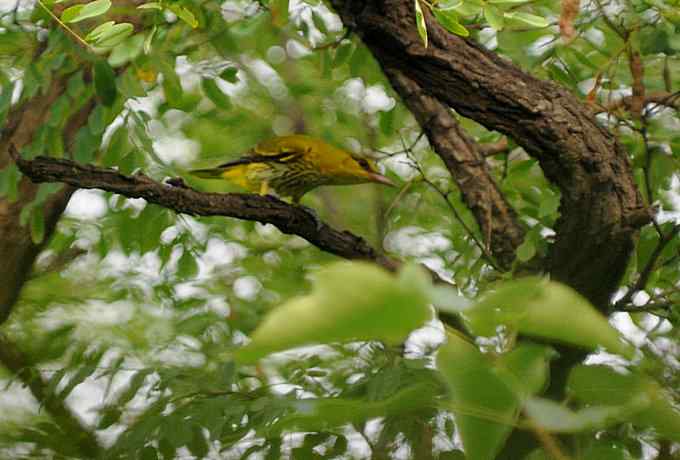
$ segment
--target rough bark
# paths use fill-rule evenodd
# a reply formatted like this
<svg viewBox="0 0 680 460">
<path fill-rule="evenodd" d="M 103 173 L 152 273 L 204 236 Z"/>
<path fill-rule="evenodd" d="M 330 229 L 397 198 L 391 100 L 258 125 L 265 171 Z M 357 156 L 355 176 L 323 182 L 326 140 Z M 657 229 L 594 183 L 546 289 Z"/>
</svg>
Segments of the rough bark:
<svg viewBox="0 0 680 460">
<path fill-rule="evenodd" d="M 551 250 L 551 277 L 573 287 L 601 309 L 605 309 L 623 274 L 638 228 L 649 221 L 649 214 L 634 183 L 625 148 L 596 119 L 591 110 L 565 89 L 555 83 L 538 80 L 475 42 L 450 34 L 426 13 L 430 45 L 425 49 L 417 33 L 412 0 L 331 0 L 344 23 L 354 29 L 364 41 L 387 75 L 401 74 L 413 81 L 430 96 L 490 129 L 498 131 L 511 137 L 531 155 L 538 159 L 546 177 L 561 189 L 561 216 L 556 224 L 556 238 Z M 429 114 L 415 115 L 421 120 L 430 120 Z M 400 94 L 407 101 L 409 94 Z"/>
<path fill-rule="evenodd" d="M 460 126 L 448 107 L 437 99 L 431 96 L 416 82 L 397 69 L 390 68 L 385 70 L 392 84 L 419 122 L 433 146 L 456 182 L 467 206 L 472 211 L 481 230 L 485 245 L 489 248 L 501 268 L 509 269 L 515 257 L 515 250 L 523 242 L 524 230 L 518 222 L 516 214 L 507 202 L 492 178 L 480 146 Z"/>
</svg>

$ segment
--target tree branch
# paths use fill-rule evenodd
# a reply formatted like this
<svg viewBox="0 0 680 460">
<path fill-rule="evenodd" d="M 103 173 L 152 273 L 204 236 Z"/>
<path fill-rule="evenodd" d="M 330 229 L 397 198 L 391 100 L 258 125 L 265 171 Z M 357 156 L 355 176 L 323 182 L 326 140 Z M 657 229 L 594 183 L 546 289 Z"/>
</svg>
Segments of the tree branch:
<svg viewBox="0 0 680 460">
<path fill-rule="evenodd" d="M 435 151 L 444 163 L 458 186 L 466 204 L 473 214 L 481 230 L 485 245 L 497 260 L 501 268 L 508 269 L 515 257 L 515 250 L 523 241 L 524 231 L 517 219 L 516 214 L 507 202 L 491 176 L 480 147 L 461 127 L 447 106 L 428 94 L 418 83 L 396 68 L 388 67 L 385 71 L 392 84 L 421 125 Z"/>
<path fill-rule="evenodd" d="M 552 82 L 541 81 L 473 41 L 449 33 L 425 10 L 430 45 L 425 49 L 416 29 L 412 0 L 330 0 L 345 24 L 355 24 L 354 30 L 363 40 L 387 75 L 397 73 L 414 82 L 432 98 L 490 129 L 508 135 L 540 162 L 546 177 L 560 188 L 562 196 L 559 218 L 555 226 L 556 236 L 550 255 L 550 269 L 552 277 L 573 287 L 600 309 L 606 310 L 610 297 L 619 285 L 639 227 L 649 222 L 650 216 L 635 185 L 625 149 L 597 120 L 590 109 L 566 89 Z M 407 103 L 408 94 L 394 86 Z"/>
<path fill-rule="evenodd" d="M 389 270 L 394 270 L 399 266 L 398 262 L 380 253 L 367 244 L 364 239 L 347 231 L 339 231 L 322 222 L 309 210 L 301 206 L 292 205 L 271 196 L 235 193 L 220 194 L 199 192 L 184 185 L 176 186 L 160 183 L 143 174 L 128 176 L 121 174 L 115 170 L 88 165 L 79 164 L 69 160 L 41 157 L 29 161 L 16 157 L 16 162 L 21 172 L 35 182 L 62 182 L 77 188 L 91 189 L 95 188 L 120 194 L 130 198 L 142 198 L 151 203 L 165 207 L 179 213 L 204 216 L 225 216 L 271 224 L 275 226 L 284 233 L 298 235 L 323 250 L 348 259 L 361 259 L 373 261 Z"/>
</svg>

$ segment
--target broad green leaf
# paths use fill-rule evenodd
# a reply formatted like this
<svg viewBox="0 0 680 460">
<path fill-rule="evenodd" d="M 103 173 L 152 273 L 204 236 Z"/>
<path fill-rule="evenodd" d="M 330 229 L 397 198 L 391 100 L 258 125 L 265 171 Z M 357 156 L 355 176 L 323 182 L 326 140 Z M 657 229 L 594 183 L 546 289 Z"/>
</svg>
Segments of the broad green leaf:
<svg viewBox="0 0 680 460">
<path fill-rule="evenodd" d="M 354 50 L 354 44 L 349 41 L 345 41 L 336 48 L 333 63 L 333 67 L 337 67 L 341 66 L 346 63 L 347 63 L 352 54 Z"/>
<path fill-rule="evenodd" d="M 192 12 L 185 7 L 181 5 L 173 3 L 166 3 L 165 7 L 173 13 L 179 18 L 193 28 L 198 27 L 198 22 L 196 18 Z"/>
<path fill-rule="evenodd" d="M 495 365 L 501 374 L 509 377 L 504 381 L 511 386 L 515 392 L 519 400 L 523 400 L 529 396 L 541 392 L 549 380 L 549 366 L 550 360 L 557 356 L 557 352 L 553 349 L 547 346 L 530 343 L 521 343 L 509 352 L 500 356 Z"/>
<path fill-rule="evenodd" d="M 420 4 L 420 0 L 415 0 L 414 4 L 417 29 L 425 47 L 429 46 L 428 45 L 428 41 L 427 28 L 423 12 Z"/>
<path fill-rule="evenodd" d="M 503 283 L 498 288 L 486 295 L 475 305 L 465 312 L 472 330 L 476 334 L 489 336 L 494 335 L 499 325 L 504 325 L 523 334 L 546 338 L 592 349 L 602 346 L 615 353 L 630 357 L 632 352 L 629 346 L 623 342 L 619 334 L 600 313 L 595 310 L 586 299 L 572 289 L 559 283 L 532 277 Z M 570 317 L 568 323 L 563 320 Z"/>
<path fill-rule="evenodd" d="M 525 262 L 533 258 L 536 253 L 536 248 L 534 244 L 528 236 L 519 247 L 517 247 L 516 253 L 517 259 L 521 262 Z"/>
<path fill-rule="evenodd" d="M 613 424 L 627 420 L 631 413 L 637 410 L 643 405 L 647 405 L 649 401 L 645 400 L 633 401 L 630 405 L 618 406 L 592 406 L 577 411 L 573 411 L 567 407 L 551 400 L 540 398 L 530 398 L 524 404 L 524 410 L 527 416 L 537 425 L 550 432 L 573 433 L 584 431 L 590 431 L 605 428 Z"/>
<path fill-rule="evenodd" d="M 505 18 L 518 21 L 530 26 L 541 28 L 546 27 L 550 25 L 549 21 L 543 17 L 523 12 L 514 12 L 505 12 L 504 14 Z"/>
<path fill-rule="evenodd" d="M 100 59 L 94 63 L 94 81 L 96 94 L 105 106 L 110 106 L 114 103 L 117 93 L 115 78 L 115 74 L 113 70 L 106 60 Z"/>
<path fill-rule="evenodd" d="M 108 59 L 109 64 L 113 67 L 119 67 L 137 58 L 142 53 L 145 37 L 141 34 L 138 34 L 131 36 L 124 39 L 114 47 Z M 138 67 L 138 73 L 140 70 Z"/>
<path fill-rule="evenodd" d="M 433 385 L 420 383 L 409 388 L 403 389 L 383 400 L 375 401 L 367 401 L 363 399 L 337 398 L 319 398 L 298 400 L 290 403 L 291 415 L 283 417 L 273 426 L 268 431 L 268 436 L 279 435 L 284 431 L 307 431 L 312 432 L 330 430 L 349 423 L 359 423 L 376 417 L 387 416 L 395 416 L 412 411 L 435 407 L 436 395 Z"/>
<path fill-rule="evenodd" d="M 501 448 L 515 423 L 518 415 L 519 401 L 510 386 L 494 371 L 492 363 L 471 343 L 455 334 L 448 334 L 446 343 L 439 349 L 436 361 L 437 365 L 450 389 L 450 410 L 456 414 L 456 423 L 468 460 L 493 460 Z"/>
<path fill-rule="evenodd" d="M 222 109 L 228 110 L 232 108 L 232 105 L 229 96 L 224 93 L 219 87 L 213 79 L 205 78 L 201 80 L 201 84 L 204 94 L 218 107 Z"/>
<path fill-rule="evenodd" d="M 503 29 L 504 23 L 504 19 L 503 12 L 497 8 L 491 5 L 486 5 L 484 8 L 484 14 L 485 18 L 488 23 L 493 29 L 499 31 Z"/>
<path fill-rule="evenodd" d="M 252 335 L 252 342 L 236 352 L 236 359 L 242 362 L 254 362 L 270 353 L 310 344 L 365 340 L 380 340 L 390 343 L 401 343 L 410 332 L 424 324 L 431 316 L 427 292 L 431 283 L 426 274 L 418 266 L 406 266 L 395 276 L 374 265 L 362 262 L 342 262 L 328 266 L 318 272 L 312 294 L 290 300 L 269 313 Z"/>
<path fill-rule="evenodd" d="M 506 4 L 522 4 L 528 2 L 532 0 L 488 0 L 486 1 L 490 4 L 495 4 L 499 5 Z"/>
<path fill-rule="evenodd" d="M 161 67 L 163 75 L 163 80 L 162 85 L 166 101 L 170 107 L 180 107 L 183 99 L 183 90 L 179 76 L 175 73 L 174 65 L 163 61 Z"/>
<path fill-rule="evenodd" d="M 96 35 L 95 38 L 91 38 L 85 37 L 95 45 L 102 48 L 110 48 L 116 46 L 133 33 L 134 29 L 133 25 L 130 23 L 118 23 L 107 28 Z"/>
<path fill-rule="evenodd" d="M 456 5 L 449 8 L 464 16 L 475 16 L 481 13 L 483 7 L 482 3 L 476 0 L 464 0 Z"/>
<path fill-rule="evenodd" d="M 680 443 L 680 411 L 674 406 L 672 399 L 660 385 L 649 377 L 635 373 L 619 373 L 609 367 L 602 365 L 585 366 L 581 365 L 572 369 L 567 384 L 568 392 L 582 402 L 593 405 L 613 405 L 633 407 L 641 401 L 647 401 L 648 404 L 633 412 L 628 419 L 637 426 L 654 428 L 662 437 Z"/>
<path fill-rule="evenodd" d="M 431 10 L 433 11 L 435 17 L 442 26 L 450 32 L 464 37 L 469 36 L 469 32 L 464 26 L 459 23 L 459 19 L 457 13 L 453 10 L 447 10 L 435 8 Z"/>
<path fill-rule="evenodd" d="M 64 23 L 75 23 L 87 19 L 101 15 L 107 12 L 111 6 L 111 0 L 96 0 L 89 3 L 83 4 L 75 5 L 64 10 L 60 18 Z"/>
<path fill-rule="evenodd" d="M 115 21 L 108 21 L 103 23 L 96 27 L 88 33 L 85 37 L 85 41 L 93 42 L 100 38 L 102 34 L 106 32 L 111 29 L 111 28 L 115 23 Z"/>
</svg>

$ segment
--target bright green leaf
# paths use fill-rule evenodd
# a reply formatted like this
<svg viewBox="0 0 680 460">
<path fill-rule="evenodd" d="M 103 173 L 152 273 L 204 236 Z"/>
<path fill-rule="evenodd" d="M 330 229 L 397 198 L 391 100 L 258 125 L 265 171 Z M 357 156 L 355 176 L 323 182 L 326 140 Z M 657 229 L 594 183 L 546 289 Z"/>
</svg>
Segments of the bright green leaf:
<svg viewBox="0 0 680 460">
<path fill-rule="evenodd" d="M 491 5 L 486 5 L 484 8 L 484 15 L 486 20 L 492 29 L 499 31 L 503 29 L 504 23 L 504 17 L 502 12 L 497 8 Z"/>
<path fill-rule="evenodd" d="M 469 36 L 469 32 L 459 21 L 457 13 L 453 10 L 433 9 L 432 11 L 440 24 L 446 29 L 450 32 L 464 37 Z"/>
<path fill-rule="evenodd" d="M 176 16 L 189 25 L 193 28 L 198 27 L 198 22 L 193 13 L 185 7 L 181 5 L 173 3 L 165 3 L 166 8 L 176 15 Z"/>
<path fill-rule="evenodd" d="M 529 13 L 512 11 L 513 12 L 505 12 L 504 14 L 505 18 L 518 21 L 530 26 L 541 28 L 546 27 L 550 25 L 549 21 L 543 17 L 535 15 Z"/>
<path fill-rule="evenodd" d="M 420 0 L 415 0 L 414 4 L 415 8 L 415 13 L 417 29 L 425 47 L 429 46 L 428 45 L 428 41 L 427 28 L 423 12 L 420 4 Z"/>
<path fill-rule="evenodd" d="M 98 16 L 107 12 L 111 6 L 111 0 L 96 0 L 86 4 L 75 5 L 64 10 L 60 19 L 66 23 L 75 23 L 87 19 Z"/>
<path fill-rule="evenodd" d="M 640 409 L 632 413 L 628 419 L 637 426 L 654 428 L 663 437 L 680 443 L 680 411 L 675 406 L 670 397 L 660 385 L 649 377 L 635 373 L 622 374 L 609 367 L 602 365 L 585 366 L 581 365 L 572 369 L 567 384 L 568 392 L 582 402 L 593 405 L 613 405 L 626 406 Z M 640 403 L 645 401 L 649 402 L 644 407 Z"/>
<path fill-rule="evenodd" d="M 474 333 L 482 335 L 494 335 L 498 326 L 503 324 L 521 333 L 568 343 L 592 349 L 601 346 L 630 358 L 632 350 L 622 340 L 618 332 L 608 323 L 607 319 L 595 310 L 588 301 L 572 289 L 562 284 L 531 277 L 504 283 L 492 292 L 484 296 L 481 301 L 465 312 Z M 571 319 L 567 322 L 563 321 L 566 317 Z"/>
<path fill-rule="evenodd" d="M 278 307 L 268 314 L 252 335 L 252 342 L 236 352 L 236 358 L 242 362 L 253 362 L 271 353 L 309 344 L 364 340 L 380 340 L 390 343 L 399 343 L 413 330 L 423 325 L 431 316 L 427 291 L 431 283 L 424 272 L 416 266 L 405 266 L 397 277 L 374 265 L 361 262 L 344 262 L 331 265 L 318 272 L 314 289 L 310 295 L 293 299 Z"/>
<path fill-rule="evenodd" d="M 232 105 L 229 96 L 222 91 L 214 80 L 209 78 L 205 78 L 201 80 L 201 86 L 205 95 L 218 107 L 222 109 L 228 110 L 232 108 Z"/>
<path fill-rule="evenodd" d="M 162 10 L 162 6 L 161 3 L 155 2 L 148 2 L 150 3 L 143 4 L 137 7 L 139 9 L 149 9 Z"/>
<path fill-rule="evenodd" d="M 511 388 L 494 371 L 490 361 L 471 343 L 455 334 L 448 334 L 446 343 L 438 350 L 437 365 L 450 389 L 450 409 L 455 413 L 458 429 L 468 460 L 493 460 L 512 429 L 518 415 L 519 401 Z"/>
<path fill-rule="evenodd" d="M 537 425 L 550 432 L 573 433 L 601 429 L 616 423 L 626 420 L 628 416 L 642 405 L 646 405 L 648 401 L 643 399 L 630 406 L 594 406 L 585 408 L 578 411 L 572 411 L 567 407 L 550 400 L 541 398 L 531 398 L 524 403 L 524 410 L 526 414 Z"/>
</svg>

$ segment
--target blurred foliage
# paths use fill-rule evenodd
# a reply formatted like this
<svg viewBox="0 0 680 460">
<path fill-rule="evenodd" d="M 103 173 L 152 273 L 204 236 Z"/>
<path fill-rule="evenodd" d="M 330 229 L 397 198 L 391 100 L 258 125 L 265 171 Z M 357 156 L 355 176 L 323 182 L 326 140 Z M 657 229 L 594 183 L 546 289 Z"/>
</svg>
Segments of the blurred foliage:
<svg viewBox="0 0 680 460">
<path fill-rule="evenodd" d="M 513 273 L 498 273 L 484 260 L 474 240 L 484 241 L 450 176 L 358 37 L 346 32 L 336 15 L 320 0 L 199 0 L 57 2 L 46 0 L 0 4 L 0 124 L 12 109 L 46 94 L 52 82 L 62 78 L 66 85 L 22 156 L 50 155 L 115 167 L 125 174 L 141 170 L 158 179 L 235 158 L 265 137 L 302 131 L 375 158 L 400 187 L 390 190 L 369 185 L 320 189 L 303 198 L 325 221 L 358 234 L 396 258 L 425 264 L 456 287 L 432 286 L 413 264 L 392 276 L 361 264 L 332 264 L 336 258 L 267 225 L 216 217 L 198 219 L 98 191 L 77 192 L 2 331 L 22 349 L 46 384 L 47 397 L 66 402 L 107 447 L 105 458 L 241 458 L 245 459 L 382 458 L 492 459 L 515 427 L 530 432 L 541 446 L 526 458 L 649 459 L 678 449 L 680 426 L 680 333 L 680 240 L 678 236 L 680 139 L 676 96 L 646 106 L 643 116 L 636 118 L 614 102 L 630 94 L 633 81 L 626 56 L 631 49 L 642 56 L 647 93 L 677 91 L 680 84 L 680 3 L 676 0 L 582 1 L 572 41 L 563 41 L 556 25 L 561 3 L 555 0 L 415 1 L 420 17 L 413 25 L 426 39 L 428 9 L 447 30 L 476 40 L 540 78 L 558 81 L 593 107 L 602 123 L 626 145 L 641 191 L 658 210 L 655 224 L 643 229 L 616 304 L 608 319 L 569 288 L 535 278 L 511 281 L 532 266 L 545 266 L 559 212 L 559 192 L 545 180 L 538 164 L 513 143 L 487 160 L 500 187 L 528 230 Z M 5 392 L 0 397 L 0 458 L 82 458 L 72 439 L 27 392 L 11 373 L 0 367 Z M 545 398 L 554 348 L 565 342 L 593 352 L 587 364 L 571 370 L 565 402 Z M 59 186 L 45 184 L 21 216 L 36 243 L 45 237 L 43 203 Z M 429 319 L 430 304 L 463 320 L 471 337 L 462 336 Z M 0 196 L 16 201 L 20 173 L 11 163 L 0 170 Z M 65 130 L 70 117 L 92 100 L 95 108 L 68 144 Z M 460 122 L 481 144 L 498 141 L 500 136 L 462 118 Z M 187 179 L 192 185 L 208 191 L 237 191 L 230 186 Z M 561 447 L 556 438 L 571 433 L 570 443 Z M 626 295 L 625 287 L 638 286 L 635 295 Z"/>
</svg>

